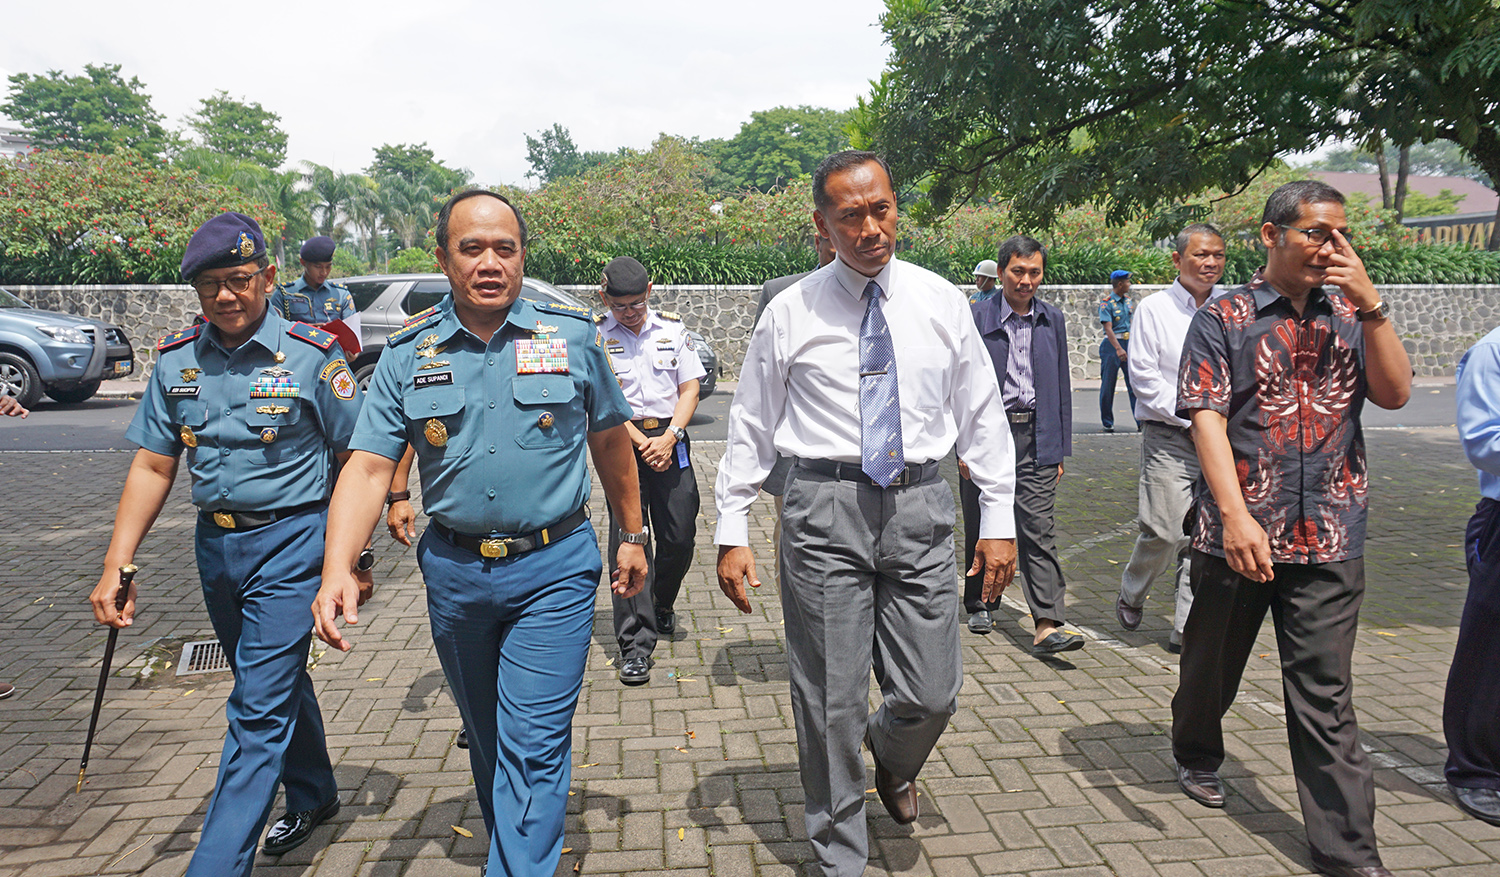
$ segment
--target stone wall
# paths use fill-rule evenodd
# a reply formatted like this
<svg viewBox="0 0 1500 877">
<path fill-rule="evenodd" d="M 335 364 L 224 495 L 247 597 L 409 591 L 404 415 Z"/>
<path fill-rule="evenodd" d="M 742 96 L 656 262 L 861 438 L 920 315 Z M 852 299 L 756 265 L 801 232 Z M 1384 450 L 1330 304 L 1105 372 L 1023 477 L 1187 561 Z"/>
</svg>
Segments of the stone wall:
<svg viewBox="0 0 1500 877">
<path fill-rule="evenodd" d="M 1386 286 L 1381 288 L 1419 376 L 1450 376 L 1463 352 L 1500 321 L 1500 286 Z M 198 311 L 196 297 L 188 286 L 10 286 L 10 291 L 39 308 L 73 313 L 121 325 L 135 346 L 141 375 L 147 375 L 154 364 L 154 345 L 161 336 L 187 325 Z M 705 335 L 717 351 L 724 379 L 735 380 L 749 339 L 761 287 L 739 286 L 657 286 L 652 299 L 659 308 L 681 313 L 687 325 Z M 1097 306 L 1108 291 L 1105 285 L 1043 287 L 1041 297 L 1062 307 L 1070 330 L 1070 357 L 1074 379 L 1099 378 L 1099 346 L 1102 335 L 1097 327 Z M 596 287 L 565 287 L 592 304 Z M 1163 287 L 1140 285 L 1133 290 L 1138 299 Z"/>
</svg>

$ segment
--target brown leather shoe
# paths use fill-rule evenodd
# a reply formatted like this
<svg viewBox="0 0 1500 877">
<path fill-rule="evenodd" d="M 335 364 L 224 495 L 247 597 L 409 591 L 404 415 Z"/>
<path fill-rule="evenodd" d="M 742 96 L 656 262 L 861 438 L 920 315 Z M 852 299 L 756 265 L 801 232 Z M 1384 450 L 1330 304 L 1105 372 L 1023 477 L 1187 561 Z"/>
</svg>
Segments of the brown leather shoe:
<svg viewBox="0 0 1500 877">
<path fill-rule="evenodd" d="M 884 768 L 867 734 L 864 741 L 871 751 L 875 766 L 875 780 L 876 790 L 880 800 L 893 819 L 899 824 L 905 825 L 913 822 L 920 816 L 917 791 L 914 784 L 900 779 Z"/>
<path fill-rule="evenodd" d="M 1382 865 L 1358 867 L 1347 865 L 1332 863 L 1320 855 L 1314 853 L 1312 857 L 1314 867 L 1322 874 L 1332 877 L 1393 877 L 1392 873 Z"/>
<path fill-rule="evenodd" d="M 1177 763 L 1178 783 L 1183 792 L 1189 797 L 1204 806 L 1212 808 L 1221 808 L 1226 806 L 1222 781 L 1216 771 L 1196 770 L 1188 769 Z"/>
</svg>

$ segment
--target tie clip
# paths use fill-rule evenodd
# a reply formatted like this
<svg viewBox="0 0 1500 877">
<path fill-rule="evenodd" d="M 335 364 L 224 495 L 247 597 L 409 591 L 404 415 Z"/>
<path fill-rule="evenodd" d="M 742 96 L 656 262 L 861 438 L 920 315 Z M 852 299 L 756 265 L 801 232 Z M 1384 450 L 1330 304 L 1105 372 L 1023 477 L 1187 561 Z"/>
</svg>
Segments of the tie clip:
<svg viewBox="0 0 1500 877">
<path fill-rule="evenodd" d="M 873 376 L 880 376 L 888 374 L 888 371 L 883 369 L 878 371 L 860 371 L 860 377 Z"/>
</svg>

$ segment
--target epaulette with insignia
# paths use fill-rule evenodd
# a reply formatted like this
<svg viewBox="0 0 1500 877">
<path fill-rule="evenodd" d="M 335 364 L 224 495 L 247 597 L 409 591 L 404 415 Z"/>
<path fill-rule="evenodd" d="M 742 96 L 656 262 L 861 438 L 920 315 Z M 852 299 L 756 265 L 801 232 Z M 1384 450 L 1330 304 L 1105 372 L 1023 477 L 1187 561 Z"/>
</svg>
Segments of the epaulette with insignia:
<svg viewBox="0 0 1500 877">
<path fill-rule="evenodd" d="M 288 335 L 307 342 L 321 349 L 326 350 L 338 339 L 333 334 L 300 322 L 293 322 L 288 329 Z"/>
<path fill-rule="evenodd" d="M 657 315 L 666 320 L 674 322 L 681 322 L 682 320 L 681 316 L 675 312 L 661 311 L 657 311 Z"/>
<path fill-rule="evenodd" d="M 593 315 L 593 319 L 596 324 L 602 324 L 608 315 L 602 312 L 598 312 Z"/>
<path fill-rule="evenodd" d="M 423 321 L 439 311 L 441 304 L 433 306 L 407 318 L 403 323 L 403 328 L 410 326 Z"/>
<path fill-rule="evenodd" d="M 401 328 L 389 334 L 386 340 L 388 346 L 397 344 L 416 336 L 419 331 L 440 321 L 445 313 L 438 306 L 434 306 L 407 320 Z"/>
<path fill-rule="evenodd" d="M 189 327 L 164 336 L 158 341 L 157 351 L 166 351 L 182 345 L 195 339 L 201 331 L 206 322 L 199 322 Z"/>
<path fill-rule="evenodd" d="M 548 301 L 532 301 L 533 306 L 537 309 L 544 312 L 570 315 L 580 319 L 593 320 L 593 310 L 587 307 Z"/>
<path fill-rule="evenodd" d="M 347 291 L 348 289 L 346 285 L 337 282 L 331 281 L 326 281 L 325 285 L 330 287 Z"/>
</svg>

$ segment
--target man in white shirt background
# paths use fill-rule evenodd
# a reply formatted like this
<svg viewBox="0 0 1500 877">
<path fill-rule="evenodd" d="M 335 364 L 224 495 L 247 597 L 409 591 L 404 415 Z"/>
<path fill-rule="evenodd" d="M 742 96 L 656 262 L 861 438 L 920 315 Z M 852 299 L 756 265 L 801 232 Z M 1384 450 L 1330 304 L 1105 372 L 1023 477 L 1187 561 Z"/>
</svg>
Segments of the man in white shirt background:
<svg viewBox="0 0 1500 877">
<path fill-rule="evenodd" d="M 1013 450 L 995 373 L 961 291 L 937 275 L 893 258 L 898 208 L 888 168 L 874 153 L 847 151 L 827 157 L 813 176 L 814 223 L 834 243 L 837 259 L 795 283 L 770 302 L 750 341 L 730 415 L 728 442 L 716 485 L 720 588 L 742 612 L 753 612 L 744 584 L 759 585 L 748 537 L 749 510 L 778 453 L 795 459 L 786 487 L 780 550 L 781 595 L 808 836 L 825 875 L 860 875 L 866 868 L 869 844 L 864 812 L 866 770 L 859 743 L 867 740 L 875 760 L 875 788 L 890 815 L 902 825 L 918 818 L 915 779 L 954 711 L 961 680 L 958 582 L 952 534 L 955 512 L 952 489 L 938 474 L 939 462 L 957 447 L 980 494 L 981 522 L 974 567 L 985 572 L 985 598 L 994 599 L 1014 575 Z M 872 667 L 884 700 L 873 715 L 867 710 Z"/>
<path fill-rule="evenodd" d="M 1169 288 L 1142 299 L 1134 315 L 1127 378 L 1137 400 L 1134 413 L 1142 432 L 1138 509 L 1140 532 L 1124 571 L 1116 607 L 1117 619 L 1125 629 L 1134 631 L 1142 624 L 1144 603 L 1152 581 L 1177 559 L 1175 612 L 1167 651 L 1180 654 L 1182 633 L 1193 598 L 1189 583 L 1189 536 L 1184 533 L 1183 520 L 1190 507 L 1201 470 L 1187 420 L 1176 416 L 1178 376 L 1183 343 L 1194 315 L 1203 304 L 1221 291 L 1216 286 L 1225 269 L 1226 247 L 1220 231 L 1209 223 L 1188 225 L 1177 235 L 1172 260 L 1180 274 Z"/>
</svg>

